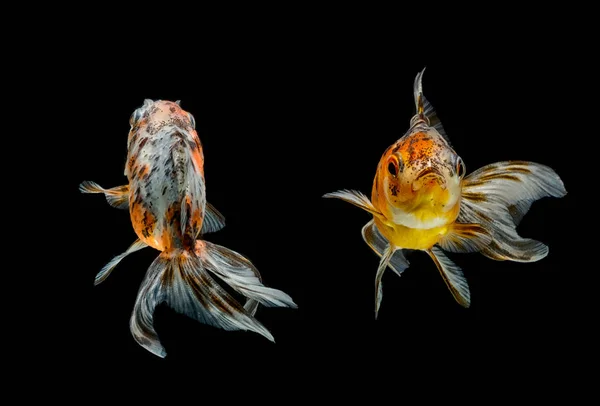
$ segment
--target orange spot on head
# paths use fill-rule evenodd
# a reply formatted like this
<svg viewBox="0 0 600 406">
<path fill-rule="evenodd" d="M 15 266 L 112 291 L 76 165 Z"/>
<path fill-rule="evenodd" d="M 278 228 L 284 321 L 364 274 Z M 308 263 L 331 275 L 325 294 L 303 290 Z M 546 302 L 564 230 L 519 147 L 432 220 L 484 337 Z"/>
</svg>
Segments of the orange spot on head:
<svg viewBox="0 0 600 406">
<path fill-rule="evenodd" d="M 432 154 L 434 145 L 435 145 L 434 140 L 425 133 L 420 132 L 414 134 L 403 142 L 398 149 L 401 154 L 404 161 L 409 163 L 415 160 L 426 158 Z"/>
</svg>

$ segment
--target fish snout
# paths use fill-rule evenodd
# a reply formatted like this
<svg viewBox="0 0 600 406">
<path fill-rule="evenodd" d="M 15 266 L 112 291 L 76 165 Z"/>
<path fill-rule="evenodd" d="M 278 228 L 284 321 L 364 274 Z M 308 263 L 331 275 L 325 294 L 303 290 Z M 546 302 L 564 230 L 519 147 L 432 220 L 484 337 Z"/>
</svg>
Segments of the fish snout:
<svg viewBox="0 0 600 406">
<path fill-rule="evenodd" d="M 424 169 L 418 173 L 413 184 L 413 190 L 418 190 L 425 185 L 430 184 L 433 182 L 437 183 L 442 189 L 446 189 L 446 179 L 443 173 L 435 167 L 431 166 Z"/>
</svg>

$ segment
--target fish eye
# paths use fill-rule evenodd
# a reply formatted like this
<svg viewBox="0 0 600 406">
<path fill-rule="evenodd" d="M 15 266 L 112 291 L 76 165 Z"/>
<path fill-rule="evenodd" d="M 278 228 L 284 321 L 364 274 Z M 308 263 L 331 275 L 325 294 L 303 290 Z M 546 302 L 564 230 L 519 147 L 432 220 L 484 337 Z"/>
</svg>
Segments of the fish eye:
<svg viewBox="0 0 600 406">
<path fill-rule="evenodd" d="M 391 159 L 388 164 L 388 166 L 387 168 L 389 173 L 394 177 L 396 177 L 398 173 L 398 171 L 397 162 L 393 159 Z"/>
<path fill-rule="evenodd" d="M 466 172 L 466 168 L 462 159 L 459 157 L 457 161 L 456 168 L 456 173 L 458 174 L 460 178 L 463 178 L 465 176 Z"/>
<path fill-rule="evenodd" d="M 133 126 L 141 119 L 142 115 L 142 113 L 140 109 L 136 109 L 132 114 L 129 121 L 130 125 Z"/>
<path fill-rule="evenodd" d="M 188 115 L 188 117 L 190 121 L 192 128 L 195 129 L 196 127 L 195 119 L 193 115 L 189 113 L 187 113 Z"/>
</svg>

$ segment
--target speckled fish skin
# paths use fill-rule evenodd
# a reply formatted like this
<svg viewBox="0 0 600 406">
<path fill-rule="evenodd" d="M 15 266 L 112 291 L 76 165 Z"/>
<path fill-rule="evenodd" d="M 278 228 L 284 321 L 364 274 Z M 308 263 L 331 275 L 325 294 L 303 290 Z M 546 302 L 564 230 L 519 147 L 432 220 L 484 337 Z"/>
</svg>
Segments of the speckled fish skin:
<svg viewBox="0 0 600 406">
<path fill-rule="evenodd" d="M 176 248 L 192 249 L 201 230 L 206 202 L 205 191 L 203 149 L 193 124 L 194 118 L 176 103 L 162 100 L 154 102 L 148 101 L 132 115 L 132 127 L 129 135 L 127 164 L 125 170 L 131 189 L 130 202 L 129 207 L 133 226 L 138 237 L 148 245 L 161 251 Z"/>
<path fill-rule="evenodd" d="M 404 255 L 404 250 L 424 250 L 433 260 L 456 301 L 464 307 L 470 307 L 470 291 L 461 269 L 445 255 L 444 251 L 460 253 L 479 252 L 492 259 L 531 262 L 545 258 L 549 248 L 541 242 L 519 236 L 515 229 L 534 201 L 544 197 L 561 197 L 567 194 L 560 177 L 549 167 L 529 161 L 504 161 L 485 166 L 466 176 L 466 168 L 461 158 L 453 148 L 435 111 L 423 94 L 422 85 L 423 71 L 416 75 L 413 91 L 417 113 L 412 117 L 408 131 L 385 151 L 378 164 L 370 200 L 361 192 L 350 190 L 328 193 L 324 197 L 342 199 L 369 212 L 374 218 L 362 228 L 363 239 L 381 258 L 375 279 L 375 317 L 377 318 L 382 298 L 382 277 L 387 266 L 399 275 L 410 266 Z"/>
<path fill-rule="evenodd" d="M 194 117 L 180 107 L 179 102 L 146 100 L 131 116 L 127 159 L 125 169 L 128 185 L 106 189 L 93 182 L 86 181 L 79 186 L 82 193 L 103 193 L 111 206 L 129 210 L 133 228 L 138 238 L 125 252 L 114 257 L 96 276 L 95 284 L 102 283 L 127 255 L 149 246 L 162 252 L 150 266 L 140 287 L 130 322 L 130 330 L 135 340 L 143 347 L 157 356 L 164 357 L 166 353 L 153 326 L 153 313 L 158 303 L 165 303 L 175 310 L 206 324 L 228 330 L 246 330 L 255 332 L 274 342 L 273 336 L 254 316 L 259 305 L 297 308 L 289 295 L 279 290 L 264 286 L 260 274 L 250 261 L 235 251 L 200 239 L 204 234 L 220 230 L 224 225 L 224 217 L 206 201 L 205 190 L 203 149 L 196 131 Z M 234 291 L 247 299 L 243 307 L 212 278 L 211 274 L 230 286 Z"/>
</svg>

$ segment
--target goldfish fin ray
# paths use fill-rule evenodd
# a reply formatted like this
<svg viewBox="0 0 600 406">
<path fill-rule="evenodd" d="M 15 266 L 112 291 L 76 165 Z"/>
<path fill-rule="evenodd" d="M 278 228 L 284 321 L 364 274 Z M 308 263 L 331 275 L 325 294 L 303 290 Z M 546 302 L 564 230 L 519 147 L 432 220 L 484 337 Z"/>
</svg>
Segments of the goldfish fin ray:
<svg viewBox="0 0 600 406">
<path fill-rule="evenodd" d="M 153 326 L 153 314 L 157 305 L 164 302 L 176 311 L 186 315 L 204 324 L 228 330 L 249 330 L 262 335 L 273 342 L 273 337 L 269 331 L 253 317 L 232 297 L 216 283 L 204 268 L 201 261 L 195 254 L 181 250 L 175 250 L 168 252 L 164 252 L 152 263 L 139 290 L 130 322 L 130 329 L 136 341 L 142 346 L 157 356 L 164 357 L 166 353 Z"/>
<path fill-rule="evenodd" d="M 438 247 L 434 246 L 432 249 L 427 251 L 430 256 L 436 265 L 447 286 L 458 303 L 462 306 L 467 308 L 470 307 L 470 290 L 467 282 L 460 267 L 450 260 Z"/>
<path fill-rule="evenodd" d="M 205 215 L 201 231 L 201 234 L 204 234 L 218 231 L 225 226 L 225 218 L 214 206 L 207 202 L 205 210 Z"/>
<path fill-rule="evenodd" d="M 105 196 L 109 204 L 113 207 L 121 209 L 129 209 L 129 185 L 124 185 L 108 189 L 102 187 L 96 183 L 91 181 L 83 181 L 79 186 L 80 192 L 85 193 L 103 193 Z"/>
<path fill-rule="evenodd" d="M 147 247 L 149 245 L 139 239 L 136 240 L 126 251 L 116 256 L 109 261 L 101 270 L 95 277 L 94 285 L 97 285 L 103 282 L 110 274 L 119 263 L 127 256 L 132 253 Z"/>
<path fill-rule="evenodd" d="M 422 79 L 425 69 L 418 73 L 415 79 L 413 90 L 417 114 L 417 116 L 421 114 L 427 118 L 429 122 L 429 126 L 435 128 L 440 135 L 449 143 L 449 139 L 437 114 L 431 103 L 425 98 L 422 87 Z"/>
<path fill-rule="evenodd" d="M 381 233 L 374 222 L 373 219 L 362 228 L 362 235 L 364 240 L 379 257 L 383 256 L 387 247 L 390 243 Z M 406 259 L 402 250 L 397 248 L 387 264 L 398 276 L 401 276 L 402 272 L 409 267 L 409 263 Z"/>
<path fill-rule="evenodd" d="M 446 251 L 460 253 L 477 252 L 482 250 L 492 242 L 492 238 L 489 231 L 486 228 L 479 224 L 455 223 L 451 225 L 450 230 L 438 243 L 439 246 Z"/>
<path fill-rule="evenodd" d="M 284 307 L 297 308 L 297 306 L 289 295 L 280 290 L 267 287 L 263 285 L 259 271 L 256 268 L 249 260 L 238 253 L 227 248 L 202 240 L 197 240 L 195 250 L 196 254 L 202 261 L 207 270 L 211 272 L 236 291 L 250 300 L 255 301 L 268 307 Z"/>
<path fill-rule="evenodd" d="M 354 190 L 346 190 L 348 189 L 325 194 L 323 197 L 326 198 L 337 198 L 343 200 L 356 206 L 374 215 L 379 216 L 383 216 L 381 212 L 375 208 L 375 207 L 367 197 L 362 192 Z"/>
<path fill-rule="evenodd" d="M 376 275 L 375 282 L 375 319 L 378 319 L 378 314 L 382 299 L 383 294 L 382 289 L 382 278 L 383 274 L 396 250 L 396 247 L 390 244 L 388 244 L 384 251 L 379 264 Z"/>
<path fill-rule="evenodd" d="M 544 197 L 563 197 L 567 193 L 562 181 L 552 168 L 537 163 L 521 161 L 504 161 L 485 166 L 470 174 L 464 179 L 461 206 L 458 222 L 479 223 L 490 231 L 493 241 L 481 251 L 483 255 L 496 260 L 510 260 L 520 262 L 532 262 L 544 258 L 548 252 L 548 247 L 541 242 L 519 236 L 516 227 L 535 201 Z"/>
</svg>

